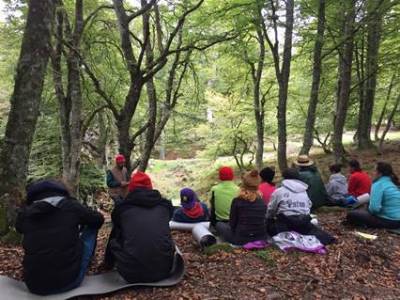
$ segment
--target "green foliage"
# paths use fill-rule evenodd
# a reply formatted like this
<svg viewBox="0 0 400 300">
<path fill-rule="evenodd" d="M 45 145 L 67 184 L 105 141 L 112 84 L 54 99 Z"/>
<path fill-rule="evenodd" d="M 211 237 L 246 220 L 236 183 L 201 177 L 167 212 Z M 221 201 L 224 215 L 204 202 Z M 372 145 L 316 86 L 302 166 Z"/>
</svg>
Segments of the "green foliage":
<svg viewBox="0 0 400 300">
<path fill-rule="evenodd" d="M 80 183 L 79 188 L 80 198 L 83 200 L 87 199 L 89 196 L 93 196 L 98 190 L 105 188 L 105 171 L 94 164 L 90 162 L 87 163 L 82 163 L 80 169 Z"/>
<path fill-rule="evenodd" d="M 230 244 L 226 243 L 221 243 L 219 244 L 215 244 L 211 246 L 207 247 L 203 250 L 204 252 L 207 256 L 211 256 L 220 252 L 227 252 L 229 253 L 233 251 L 234 249 Z"/>
<path fill-rule="evenodd" d="M 274 251 L 272 247 L 271 247 L 264 250 L 259 250 L 254 252 L 254 255 L 259 258 L 265 263 L 269 266 L 272 267 L 276 265 L 276 261 L 274 259 L 271 255 L 272 252 Z"/>
<path fill-rule="evenodd" d="M 184 172 L 188 183 L 196 187 L 205 198 L 209 187 L 215 180 L 217 165 L 209 161 L 222 157 L 240 157 L 244 153 L 243 159 L 246 166 L 250 163 L 256 142 L 256 132 L 253 103 L 253 88 L 249 63 L 257 63 L 259 52 L 255 29 L 256 5 L 265 5 L 265 1 L 230 0 L 226 1 L 205 1 L 199 9 L 188 16 L 182 33 L 183 45 L 196 41 L 202 45 L 209 41 L 214 41 L 224 32 L 234 33 L 235 38 L 219 43 L 204 51 L 192 50 L 188 70 L 183 79 L 178 102 L 164 131 L 162 141 L 157 144 L 153 157 L 157 157 L 163 147 L 168 158 L 205 158 L 207 162 L 188 166 L 186 161 L 174 166 L 176 173 Z M 86 25 L 82 39 L 81 54 L 87 64 L 98 79 L 101 86 L 118 110 L 122 109 L 129 87 L 130 79 L 121 53 L 120 38 L 114 10 L 102 8 Z M 290 143 L 301 144 L 310 93 L 313 55 L 317 20 L 318 0 L 302 0 L 296 2 L 295 34 L 289 88 L 287 124 Z M 316 118 L 316 130 L 322 139 L 332 132 L 335 113 L 338 83 L 338 56 L 343 37 L 341 33 L 344 0 L 337 1 L 327 0 L 326 15 L 326 32 L 324 41 L 320 92 Z M 58 110 L 58 104 L 55 100 L 50 63 L 40 116 L 32 149 L 29 171 L 29 181 L 46 177 L 59 177 L 62 169 Z M 0 148 L 13 85 L 13 78 L 20 47 L 26 11 L 26 1 L 7 1 L 11 15 L 0 24 Z M 390 7 L 384 17 L 373 123 L 378 119 L 386 99 L 388 87 L 394 73 L 396 82 L 388 102 L 388 110 L 393 109 L 393 104 L 399 92 L 398 63 L 400 47 L 399 19 L 400 5 L 395 1 L 384 0 L 381 5 Z M 266 43 L 266 55 L 261 86 L 261 90 L 268 91 L 265 106 L 265 147 L 269 152 L 274 150 L 277 126 L 276 122 L 278 86 L 272 57 Z M 95 162 L 94 150 L 86 146 L 83 150 L 80 189 L 83 198 L 93 194 L 96 189 L 104 187 L 104 171 Z M 115 153 L 116 136 L 115 119 L 109 108 L 105 108 L 102 113 L 106 120 L 102 125 L 96 117 L 89 125 L 88 134 L 94 137 L 94 147 L 98 146 L 96 138 L 101 135 L 102 126 L 106 127 L 105 146 L 110 156 Z M 170 34 L 184 8 L 193 5 L 196 1 L 159 1 L 164 39 Z M 92 112 L 105 104 L 86 72 L 82 72 L 83 120 L 87 121 Z M 354 130 L 358 123 L 359 101 L 357 71 L 354 62 L 350 105 L 345 130 Z M 166 95 L 168 72 L 173 60 L 170 55 L 164 68 L 159 71 L 154 78 L 158 100 L 158 109 L 162 110 Z M 131 127 L 131 133 L 136 132 L 148 119 L 147 89 L 143 89 Z M 361 14 L 357 20 L 356 42 L 359 47 L 366 38 L 366 21 Z M 85 1 L 84 14 L 86 18 L 101 5 L 110 1 Z M 132 21 L 130 28 L 136 38 L 142 39 L 141 17 Z M 155 174 L 164 175 L 163 168 L 171 168 L 170 162 L 157 162 L 150 170 Z M 139 158 L 145 139 L 144 134 L 136 140 L 134 156 Z M 68 16 L 73 20 L 74 0 L 65 0 L 64 4 Z M 166 194 L 173 199 L 177 197 L 178 188 L 173 184 L 165 187 Z M 270 8 L 267 4 L 263 13 L 268 26 L 272 22 Z M 133 2 L 125 1 L 125 5 L 134 11 L 138 9 Z M 278 38 L 282 41 L 283 27 L 279 24 Z M 395 124 L 400 124 L 400 113 L 395 116 Z M 156 58 L 159 53 L 156 43 L 153 43 Z M 133 49 L 137 58 L 140 50 L 136 45 Z M 348 144 L 353 139 L 348 135 L 343 138 Z M 361 12 L 364 1 L 357 1 Z M 67 76 L 65 66 L 63 70 L 64 82 Z M 85 143 L 93 141 L 85 136 Z M 210 112 L 213 119 L 208 119 Z"/>
<path fill-rule="evenodd" d="M 48 109 L 47 114 L 43 114 L 39 117 L 38 124 L 35 134 L 34 142 L 32 146 L 28 176 L 28 181 L 35 181 L 44 178 L 59 178 L 61 174 L 61 169 L 62 165 L 61 160 L 60 133 L 59 131 L 58 120 L 55 115 L 55 112 L 51 113 Z"/>
</svg>

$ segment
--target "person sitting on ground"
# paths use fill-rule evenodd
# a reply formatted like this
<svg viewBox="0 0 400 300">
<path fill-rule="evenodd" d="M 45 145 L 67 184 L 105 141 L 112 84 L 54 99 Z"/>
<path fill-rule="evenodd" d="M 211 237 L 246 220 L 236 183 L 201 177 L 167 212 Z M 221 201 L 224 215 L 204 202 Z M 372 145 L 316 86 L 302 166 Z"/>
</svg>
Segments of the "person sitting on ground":
<svg viewBox="0 0 400 300">
<path fill-rule="evenodd" d="M 347 194 L 348 190 L 347 180 L 345 176 L 341 174 L 341 170 L 342 166 L 341 164 L 332 164 L 329 168 L 331 175 L 327 184 L 326 187 L 327 192 L 330 199 L 333 204 L 341 206 L 345 206 L 347 202 L 346 201 Z"/>
<path fill-rule="evenodd" d="M 210 202 L 211 206 L 211 210 L 210 223 L 214 226 L 219 222 L 229 222 L 229 217 L 232 200 L 237 196 L 239 191 L 239 187 L 233 182 L 234 174 L 232 168 L 228 167 L 221 167 L 219 170 L 219 178 L 221 182 L 213 187 L 212 186 L 211 193 L 211 198 Z"/>
<path fill-rule="evenodd" d="M 115 265 L 118 272 L 128 283 L 149 282 L 155 282 L 167 278 L 172 268 L 175 250 L 175 246 L 170 231 L 169 222 L 173 213 L 173 207 L 170 201 L 163 198 L 158 190 L 153 189 L 152 182 L 149 176 L 145 173 L 138 171 L 132 175 L 129 187 L 129 193 L 124 200 L 116 204 L 111 216 L 113 224 L 113 228 L 110 235 L 105 255 L 105 266 L 110 269 Z"/>
<path fill-rule="evenodd" d="M 382 162 L 378 162 L 376 168 L 376 178 L 372 184 L 371 195 L 368 209 L 360 209 L 354 210 L 348 213 L 347 218 L 348 223 L 358 226 L 377 228 L 381 228 L 396 229 L 400 228 L 400 182 L 393 170 L 392 166 L 388 163 Z"/>
<path fill-rule="evenodd" d="M 306 155 L 300 155 L 294 163 L 297 167 L 299 171 L 300 180 L 307 184 L 308 188 L 307 193 L 312 203 L 312 211 L 322 206 L 330 204 L 329 198 L 320 174 L 316 166 L 312 160 Z"/>
<path fill-rule="evenodd" d="M 355 160 L 352 160 L 348 162 L 349 166 L 349 167 L 351 175 L 350 174 L 348 185 L 348 194 L 356 198 L 364 194 L 369 194 L 371 189 L 372 182 L 370 177 L 369 176 L 366 172 L 362 171 L 359 161 Z"/>
<path fill-rule="evenodd" d="M 262 182 L 257 170 L 253 170 L 243 175 L 239 195 L 233 200 L 230 211 L 229 223 L 217 222 L 216 229 L 219 235 L 223 237 L 224 240 L 235 245 L 242 245 L 256 241 L 265 241 L 266 237 L 265 217 L 266 211 L 266 206 L 258 190 L 258 186 Z"/>
<path fill-rule="evenodd" d="M 173 220 L 177 222 L 190 223 L 194 223 L 208 221 L 209 217 L 209 213 L 207 205 L 204 203 L 199 201 L 196 193 L 192 189 L 188 188 L 185 188 L 180 191 L 181 207 L 176 209 L 173 216 Z"/>
<path fill-rule="evenodd" d="M 275 175 L 275 171 L 273 168 L 267 167 L 260 171 L 260 176 L 262 180 L 262 182 L 259 186 L 259 191 L 261 194 L 265 204 L 268 205 L 270 198 L 272 194 L 275 190 L 276 189 L 275 185 L 273 181 Z"/>
<path fill-rule="evenodd" d="M 267 209 L 267 230 L 269 235 L 273 236 L 281 232 L 290 231 L 295 231 L 301 234 L 310 235 L 315 235 L 324 245 L 331 243 L 335 240 L 332 236 L 322 230 L 311 223 L 310 211 L 312 206 L 312 203 L 307 193 L 307 184 L 300 180 L 300 175 L 297 169 L 293 168 L 284 170 L 282 174 L 283 178 L 282 185 L 272 194 L 270 202 Z"/>
<path fill-rule="evenodd" d="M 79 286 L 83 280 L 96 247 L 97 232 L 104 222 L 102 214 L 85 207 L 72 197 L 64 184 L 55 180 L 40 180 L 28 186 L 26 204 L 18 213 L 15 227 L 17 231 L 24 235 L 22 244 L 24 249 L 23 268 L 24 281 L 30 291 L 35 294 L 46 295 L 66 292 Z"/>
<path fill-rule="evenodd" d="M 109 193 L 114 202 L 115 203 L 122 200 L 126 197 L 128 193 L 129 175 L 127 170 L 125 166 L 125 158 L 122 154 L 118 154 L 115 158 L 115 165 L 113 169 L 107 171 L 107 178 L 106 182 L 109 189 Z"/>
</svg>

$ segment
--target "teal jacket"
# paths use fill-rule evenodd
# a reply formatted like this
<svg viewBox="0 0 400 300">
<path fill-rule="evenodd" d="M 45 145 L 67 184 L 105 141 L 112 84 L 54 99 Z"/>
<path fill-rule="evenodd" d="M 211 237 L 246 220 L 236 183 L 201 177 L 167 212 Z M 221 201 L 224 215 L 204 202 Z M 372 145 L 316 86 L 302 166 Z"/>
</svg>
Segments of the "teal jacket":
<svg viewBox="0 0 400 300">
<path fill-rule="evenodd" d="M 371 194 L 370 198 L 369 209 L 370 213 L 379 217 L 392 220 L 400 220 L 400 191 L 399 187 L 395 185 L 389 176 L 383 176 L 374 181 L 371 190 Z"/>
</svg>

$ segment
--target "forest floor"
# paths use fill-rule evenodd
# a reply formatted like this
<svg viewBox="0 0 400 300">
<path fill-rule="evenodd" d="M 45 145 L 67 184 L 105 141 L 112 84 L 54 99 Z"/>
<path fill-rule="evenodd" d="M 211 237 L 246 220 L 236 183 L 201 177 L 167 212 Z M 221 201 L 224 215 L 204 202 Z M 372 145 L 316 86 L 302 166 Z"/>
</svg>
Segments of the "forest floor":
<svg viewBox="0 0 400 300">
<path fill-rule="evenodd" d="M 190 233 L 173 232 L 174 239 L 184 255 L 186 266 L 186 274 L 183 281 L 175 287 L 167 288 L 140 288 L 130 289 L 104 296 L 84 299 L 234 299 L 400 299 L 400 236 L 383 230 L 373 230 L 361 229 L 360 231 L 379 236 L 373 241 L 354 235 L 355 228 L 347 227 L 342 224 L 347 210 L 340 208 L 322 208 L 316 212 L 319 222 L 324 229 L 336 236 L 338 242 L 327 247 L 328 251 L 325 255 L 308 254 L 299 252 L 285 253 L 273 247 L 260 251 L 247 251 L 240 249 L 233 249 L 224 245 L 218 245 L 202 251 L 194 244 Z M 22 272 L 21 263 L 23 254 L 22 247 L 0 244 L 0 273 L 21 280 Z M 371 172 L 376 161 L 384 159 L 393 163 L 396 171 L 400 174 L 400 148 L 397 144 L 389 147 L 383 156 L 378 157 L 372 152 L 364 152 L 352 155 L 361 157 L 365 168 Z M 99 235 L 96 255 L 90 270 L 91 274 L 104 272 L 101 265 L 105 246 L 110 229 L 109 225 L 103 227 Z M 321 156 L 316 158 L 318 164 L 322 169 L 331 161 L 331 157 Z"/>
</svg>

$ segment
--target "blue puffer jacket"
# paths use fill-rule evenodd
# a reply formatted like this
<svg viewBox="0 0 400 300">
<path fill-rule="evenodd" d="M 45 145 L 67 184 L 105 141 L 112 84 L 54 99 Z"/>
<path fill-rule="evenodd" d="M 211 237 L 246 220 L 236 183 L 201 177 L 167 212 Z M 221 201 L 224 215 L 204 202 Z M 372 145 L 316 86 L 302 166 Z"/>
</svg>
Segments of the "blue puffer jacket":
<svg viewBox="0 0 400 300">
<path fill-rule="evenodd" d="M 370 213 L 379 217 L 392 220 L 400 220 L 400 191 L 399 187 L 395 185 L 392 181 L 390 177 L 386 176 L 382 176 L 374 182 L 372 186 L 371 193 L 369 208 Z"/>
</svg>

